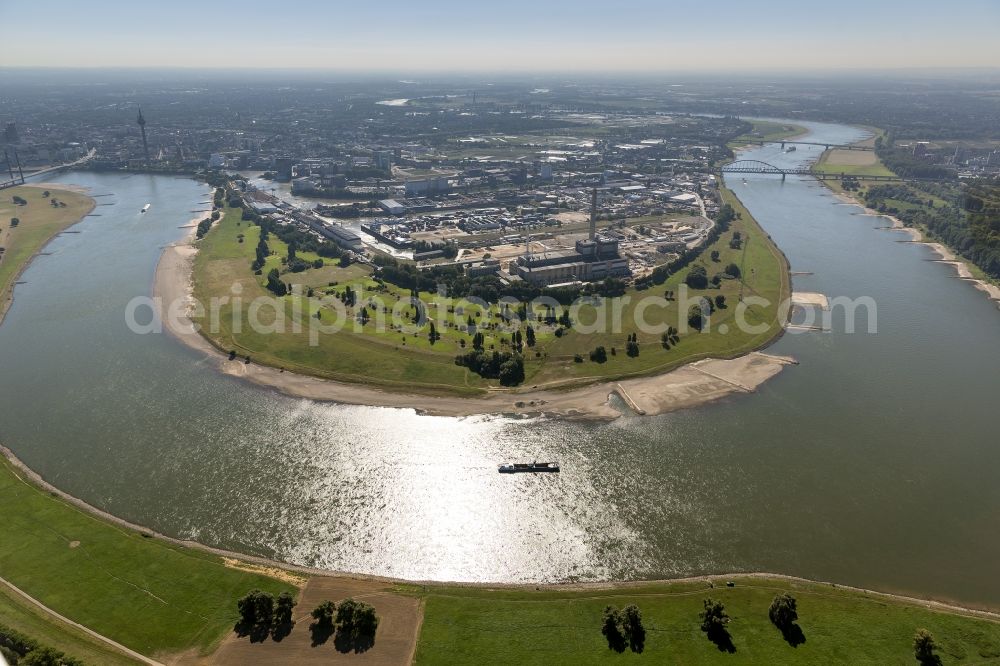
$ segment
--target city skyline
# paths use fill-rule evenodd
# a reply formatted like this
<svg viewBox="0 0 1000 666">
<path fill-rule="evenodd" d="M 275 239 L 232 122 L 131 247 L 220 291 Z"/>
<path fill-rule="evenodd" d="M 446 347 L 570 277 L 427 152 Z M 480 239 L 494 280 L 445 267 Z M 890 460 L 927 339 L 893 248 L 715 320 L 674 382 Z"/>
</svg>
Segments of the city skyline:
<svg viewBox="0 0 1000 666">
<path fill-rule="evenodd" d="M 391 0 L 374 7 L 305 1 L 284 12 L 260 3 L 196 3 L 186 0 L 173 3 L 169 14 L 154 4 L 73 3 L 62 0 L 44 0 L 28 5 L 0 4 L 0 22 L 7 27 L 0 42 L 0 65 L 11 67 L 66 67 L 287 68 L 344 71 L 531 71 L 652 72 L 780 70 L 859 70 L 874 69 L 1000 67 L 1000 47 L 994 37 L 1000 25 L 1000 5 L 979 0 L 944 3 L 925 1 L 871 4 L 847 0 L 818 19 L 799 4 L 781 0 L 762 10 L 747 10 L 743 3 L 725 0 L 707 6 L 689 1 L 658 3 L 641 0 L 610 5 L 592 2 L 534 4 L 515 0 L 498 7 L 444 0 L 419 4 Z"/>
</svg>

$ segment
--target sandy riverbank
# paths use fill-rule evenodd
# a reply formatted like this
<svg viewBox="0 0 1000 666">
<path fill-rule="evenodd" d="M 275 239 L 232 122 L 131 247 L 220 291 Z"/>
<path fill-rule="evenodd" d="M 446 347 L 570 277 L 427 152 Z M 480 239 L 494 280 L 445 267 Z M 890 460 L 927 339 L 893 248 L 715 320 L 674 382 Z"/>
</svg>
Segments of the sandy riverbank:
<svg viewBox="0 0 1000 666">
<path fill-rule="evenodd" d="M 863 211 L 862 215 L 888 220 L 894 229 L 908 234 L 912 241 L 922 243 L 940 257 L 937 261 L 953 266 L 959 278 L 970 283 L 976 288 L 985 293 L 989 299 L 1000 305 L 1000 287 L 983 280 L 974 277 L 967 263 L 959 258 L 954 252 L 941 243 L 926 241 L 920 230 L 907 226 L 900 220 L 894 216 L 882 213 L 868 207 L 861 201 L 851 196 L 841 192 L 834 192 L 835 197 L 844 203 L 861 207 Z"/>
<path fill-rule="evenodd" d="M 611 394 L 617 394 L 638 414 L 656 415 L 713 401 L 735 393 L 748 393 L 780 372 L 784 366 L 795 363 L 794 359 L 755 352 L 730 360 L 706 359 L 691 363 L 661 375 L 593 384 L 571 390 L 497 391 L 483 397 L 433 396 L 399 393 L 362 385 L 346 383 L 283 371 L 277 368 L 228 359 L 196 330 L 187 316 L 191 307 L 193 258 L 198 249 L 192 244 L 193 230 L 185 239 L 166 248 L 158 264 L 154 280 L 153 295 L 162 304 L 161 315 L 165 328 L 188 346 L 201 352 L 223 373 L 278 390 L 288 395 L 321 401 L 411 409 L 431 415 L 458 416 L 492 413 L 542 414 L 608 420 L 622 416 L 609 402 Z"/>
</svg>

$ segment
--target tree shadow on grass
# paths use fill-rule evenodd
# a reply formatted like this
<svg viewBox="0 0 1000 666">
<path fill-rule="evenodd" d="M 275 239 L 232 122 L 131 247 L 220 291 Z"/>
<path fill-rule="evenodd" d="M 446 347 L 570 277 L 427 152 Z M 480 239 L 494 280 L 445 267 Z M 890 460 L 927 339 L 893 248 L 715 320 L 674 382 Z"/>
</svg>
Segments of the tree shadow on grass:
<svg viewBox="0 0 1000 666">
<path fill-rule="evenodd" d="M 334 645 L 337 650 L 342 653 L 362 653 L 374 646 L 374 636 L 366 635 L 351 635 L 345 632 L 339 632 L 334 640 Z"/>
<path fill-rule="evenodd" d="M 320 623 L 315 622 L 310 624 L 311 642 L 311 647 L 316 647 L 327 642 L 334 633 L 334 627 L 332 624 Z"/>
<path fill-rule="evenodd" d="M 644 628 L 640 627 L 633 631 L 629 638 L 629 646 L 632 652 L 637 653 L 643 653 L 645 641 L 646 636 L 646 632 Z"/>
<path fill-rule="evenodd" d="M 622 654 L 627 648 L 627 643 L 625 637 L 617 632 L 606 636 L 609 649 Z"/>
<path fill-rule="evenodd" d="M 806 642 L 806 638 L 802 630 L 799 625 L 793 623 L 787 626 L 781 628 L 782 635 L 785 641 L 792 647 L 797 647 Z"/>
<path fill-rule="evenodd" d="M 736 648 L 732 641 L 732 638 L 728 630 L 723 627 L 719 627 L 710 631 L 706 632 L 708 638 L 720 651 L 732 654 L 736 652 Z"/>
</svg>

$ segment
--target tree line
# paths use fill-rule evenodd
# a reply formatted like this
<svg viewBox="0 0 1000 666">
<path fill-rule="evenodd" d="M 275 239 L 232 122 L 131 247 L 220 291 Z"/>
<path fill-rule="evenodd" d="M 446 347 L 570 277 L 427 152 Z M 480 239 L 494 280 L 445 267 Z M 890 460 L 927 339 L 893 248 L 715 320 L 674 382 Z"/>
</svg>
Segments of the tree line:
<svg viewBox="0 0 1000 666">
<path fill-rule="evenodd" d="M 601 631 L 610 649 L 620 653 L 628 649 L 639 654 L 644 650 L 647 634 L 639 607 L 631 603 L 622 610 L 608 604 L 604 609 L 601 622 Z M 721 600 L 705 598 L 702 605 L 702 610 L 698 615 L 701 630 L 712 643 L 722 652 L 733 653 L 737 651 L 729 629 L 732 619 Z M 791 594 L 785 591 L 774 597 L 767 611 L 770 622 L 781 633 L 784 640 L 793 648 L 807 642 L 804 633 L 798 623 L 799 618 L 796 598 Z M 913 639 L 914 657 L 921 666 L 941 666 L 940 657 L 936 654 L 937 644 L 932 634 L 925 629 L 918 629 Z"/>
<path fill-rule="evenodd" d="M 374 608 L 366 603 L 349 598 L 338 604 L 328 600 L 321 603 L 309 613 L 313 620 L 309 627 L 313 646 L 325 643 L 332 635 L 337 649 L 343 652 L 362 652 L 373 646 L 379 622 L 379 618 Z M 238 636 L 249 636 L 252 642 L 261 642 L 269 636 L 278 643 L 290 633 L 294 626 L 293 611 L 297 603 L 290 593 L 282 592 L 276 599 L 269 593 L 255 589 L 249 592 L 237 601 L 238 621 L 234 628 Z"/>
</svg>

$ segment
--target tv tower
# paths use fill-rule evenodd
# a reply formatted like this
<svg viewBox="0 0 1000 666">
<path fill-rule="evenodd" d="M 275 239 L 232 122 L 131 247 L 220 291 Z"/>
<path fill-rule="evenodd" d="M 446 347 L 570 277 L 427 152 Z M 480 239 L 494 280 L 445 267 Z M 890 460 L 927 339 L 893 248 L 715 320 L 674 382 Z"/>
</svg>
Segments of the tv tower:
<svg viewBox="0 0 1000 666">
<path fill-rule="evenodd" d="M 141 106 L 138 109 L 137 123 L 140 127 L 145 158 L 146 161 L 149 162 L 149 155 L 147 139 L 145 127 L 146 121 L 141 112 Z"/>
</svg>

